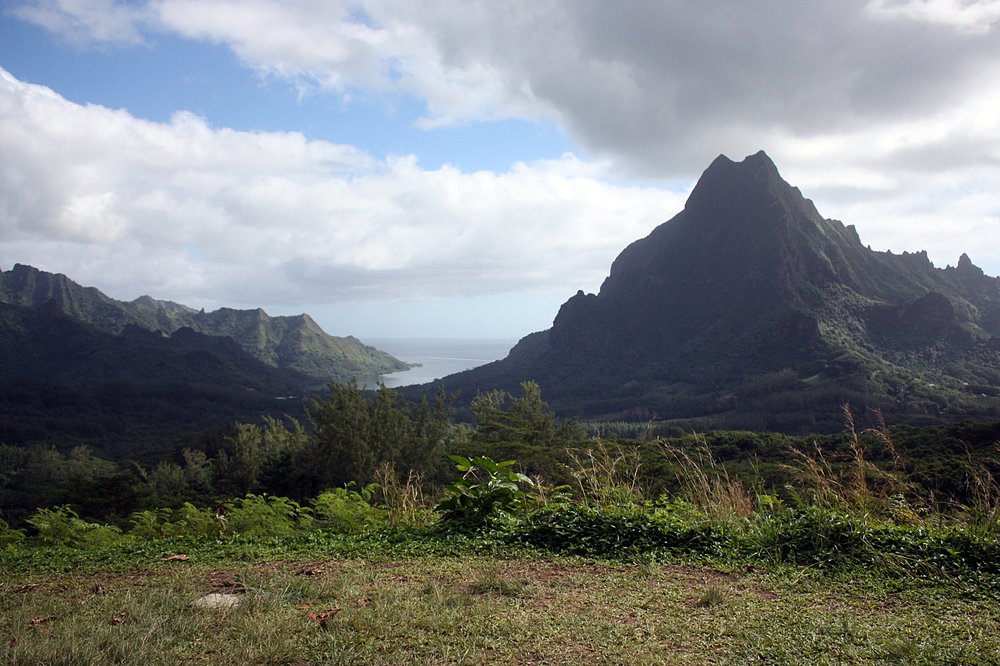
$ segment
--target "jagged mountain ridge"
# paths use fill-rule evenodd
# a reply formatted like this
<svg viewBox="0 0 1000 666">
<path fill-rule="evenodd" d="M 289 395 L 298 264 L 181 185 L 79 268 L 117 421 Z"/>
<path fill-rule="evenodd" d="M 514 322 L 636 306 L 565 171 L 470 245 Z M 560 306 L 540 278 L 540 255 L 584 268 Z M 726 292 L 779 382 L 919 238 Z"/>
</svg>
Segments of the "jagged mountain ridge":
<svg viewBox="0 0 1000 666">
<path fill-rule="evenodd" d="M 721 155 L 705 171 L 681 212 L 620 253 L 598 294 L 578 293 L 561 307 L 550 330 L 526 337 L 501 361 L 443 379 L 445 387 L 473 392 L 535 378 L 554 405 L 565 413 L 612 418 L 708 419 L 714 426 L 816 428 L 819 411 L 839 419 L 839 401 L 877 407 L 903 420 L 970 415 L 998 415 L 1000 380 L 1000 279 L 987 276 L 964 254 L 955 268 L 935 269 L 924 252 L 898 255 L 866 248 L 854 227 L 824 218 L 800 191 L 783 180 L 767 154 L 760 152 L 737 163 Z"/>
<path fill-rule="evenodd" d="M 130 325 L 170 335 L 185 327 L 205 335 L 230 337 L 253 357 L 270 366 L 302 372 L 324 380 L 341 381 L 360 376 L 368 377 L 408 369 L 407 364 L 352 337 L 328 336 L 309 315 L 271 317 L 261 309 L 239 310 L 224 308 L 209 312 L 201 311 L 176 303 L 143 296 L 129 302 L 114 300 L 93 287 L 83 287 L 64 275 L 45 272 L 29 266 L 17 264 L 9 271 L 0 271 L 0 302 L 27 307 L 38 307 L 51 301 L 64 313 L 108 333 L 119 334 Z"/>
<path fill-rule="evenodd" d="M 292 370 L 275 368 L 249 355 L 231 338 L 204 335 L 187 328 L 178 329 L 170 337 L 130 323 L 118 334 L 108 333 L 64 313 L 53 300 L 35 308 L 0 303 L 0 381 L 11 383 L 24 382 L 47 383 L 84 388 L 92 388 L 112 384 L 135 386 L 190 385 L 227 387 L 238 390 L 251 390 L 272 396 L 300 393 L 304 388 L 317 384 L 314 377 Z"/>
</svg>

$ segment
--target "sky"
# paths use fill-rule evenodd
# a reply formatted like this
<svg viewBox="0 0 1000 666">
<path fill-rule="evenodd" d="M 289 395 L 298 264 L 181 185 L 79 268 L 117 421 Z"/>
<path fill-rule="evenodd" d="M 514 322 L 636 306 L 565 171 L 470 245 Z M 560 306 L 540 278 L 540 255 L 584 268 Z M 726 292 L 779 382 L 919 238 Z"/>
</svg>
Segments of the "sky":
<svg viewBox="0 0 1000 666">
<path fill-rule="evenodd" d="M 20 263 L 59 273 L 125 301 L 145 294 L 208 309 L 262 307 L 272 315 L 310 313 L 330 334 L 369 338 L 516 338 L 550 326 L 560 304 L 579 290 L 596 293 L 619 251 L 680 211 L 698 176 L 719 153 L 737 160 L 763 149 L 824 216 L 855 225 L 864 243 L 877 250 L 926 251 L 936 266 L 955 265 L 963 251 L 990 275 L 1000 275 L 1000 0 L 712 0 L 638 0 L 612 3 L 605 0 L 359 0 L 0 0 L 0 269 Z"/>
</svg>

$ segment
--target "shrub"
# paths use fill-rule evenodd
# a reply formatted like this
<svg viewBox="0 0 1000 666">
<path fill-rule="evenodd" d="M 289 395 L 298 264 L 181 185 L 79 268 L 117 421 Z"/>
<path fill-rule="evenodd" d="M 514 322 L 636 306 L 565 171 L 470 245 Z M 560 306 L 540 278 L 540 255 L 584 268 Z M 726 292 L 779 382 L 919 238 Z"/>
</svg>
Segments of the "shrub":
<svg viewBox="0 0 1000 666">
<path fill-rule="evenodd" d="M 130 534 L 143 538 L 183 537 L 188 536 L 218 536 L 222 533 L 224 525 L 221 516 L 210 510 L 199 508 L 187 501 L 180 507 L 173 510 L 166 508 L 132 513 Z"/>
<path fill-rule="evenodd" d="M 312 518 L 308 509 L 303 509 L 297 502 L 285 497 L 276 497 L 249 493 L 243 497 L 227 502 L 223 506 L 222 521 L 225 533 L 242 533 L 259 536 L 285 537 L 310 528 L 312 524 Z"/>
<path fill-rule="evenodd" d="M 553 505 L 533 512 L 523 521 L 512 529 L 511 537 L 520 542 L 560 553 L 596 557 L 613 557 L 658 550 L 671 550 L 702 554 L 720 554 L 726 539 L 723 530 L 706 520 L 692 520 L 690 512 L 680 511 L 672 506 L 655 508 L 639 506 L 598 508 L 576 505 Z"/>
<path fill-rule="evenodd" d="M 527 495 L 519 484 L 533 485 L 532 480 L 525 475 L 512 469 L 517 462 L 511 460 L 497 462 L 485 456 L 467 458 L 457 455 L 449 455 L 462 476 L 444 488 L 445 495 L 434 508 L 442 514 L 442 522 L 449 527 L 463 529 L 473 529 L 483 526 L 492 519 L 510 516 L 526 505 Z"/>
<path fill-rule="evenodd" d="M 21 543 L 25 537 L 23 530 L 12 529 L 7 522 L 0 516 L 0 548 L 12 549 Z"/>
<path fill-rule="evenodd" d="M 381 520 L 383 514 L 370 504 L 376 489 L 376 484 L 371 484 L 358 491 L 342 488 L 325 491 L 311 501 L 311 509 L 315 526 L 332 532 L 347 533 L 361 532 Z"/>
<path fill-rule="evenodd" d="M 80 548 L 94 547 L 112 544 L 120 541 L 122 537 L 120 530 L 116 527 L 88 522 L 80 518 L 78 514 L 66 505 L 51 509 L 39 508 L 26 520 L 37 532 L 37 540 L 44 545 L 56 545 Z"/>
<path fill-rule="evenodd" d="M 811 505 L 787 509 L 782 507 L 771 513 L 759 513 L 748 523 L 743 535 L 743 545 L 751 555 L 776 561 L 822 566 L 826 566 L 848 560 L 869 561 L 873 559 L 875 551 L 871 528 L 866 521 L 840 510 Z"/>
</svg>

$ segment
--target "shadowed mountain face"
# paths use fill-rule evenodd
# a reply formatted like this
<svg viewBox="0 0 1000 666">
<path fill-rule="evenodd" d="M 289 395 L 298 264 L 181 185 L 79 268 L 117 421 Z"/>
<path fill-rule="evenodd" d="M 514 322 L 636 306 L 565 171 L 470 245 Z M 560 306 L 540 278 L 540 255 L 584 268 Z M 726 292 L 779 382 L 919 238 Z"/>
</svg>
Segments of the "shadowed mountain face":
<svg viewBox="0 0 1000 666">
<path fill-rule="evenodd" d="M 353 338 L 335 338 L 324 333 L 309 316 L 270 317 L 261 310 L 224 309 L 208 313 L 145 296 L 130 302 L 115 301 L 93 288 L 84 288 L 64 276 L 18 265 L 0 276 L 0 444 L 22 445 L 33 443 L 66 447 L 85 443 L 113 457 L 155 456 L 200 433 L 215 433 L 237 422 L 255 422 L 263 415 L 303 417 L 309 394 L 333 381 L 394 371 L 409 366 Z"/>
<path fill-rule="evenodd" d="M 67 315 L 108 333 L 120 334 L 130 325 L 171 335 L 184 327 L 205 335 L 232 338 L 244 351 L 264 364 L 307 374 L 325 381 L 341 381 L 360 376 L 369 377 L 405 369 L 410 367 L 401 361 L 352 337 L 336 337 L 328 335 L 307 315 L 271 317 L 262 310 L 237 310 L 225 308 L 210 312 L 198 311 L 183 305 L 144 296 L 130 302 L 115 301 L 94 288 L 84 288 L 63 275 L 44 272 L 18 263 L 11 271 L 0 272 L 0 303 L 36 308 L 49 303 Z"/>
<path fill-rule="evenodd" d="M 507 359 L 444 379 L 445 387 L 473 392 L 498 386 L 511 388 L 524 379 L 537 379 L 551 403 L 565 413 L 606 418 L 696 419 L 715 426 L 796 429 L 837 427 L 841 402 L 879 408 L 899 419 L 1000 415 L 1000 279 L 987 277 L 964 254 L 955 268 L 935 269 L 924 253 L 896 255 L 864 247 L 854 227 L 822 218 L 812 203 L 782 179 L 769 157 L 761 151 L 737 163 L 721 155 L 705 171 L 681 212 L 620 253 L 598 294 L 578 293 L 561 307 L 550 330 L 522 339 Z"/>
<path fill-rule="evenodd" d="M 0 303 L 0 380 L 7 382 L 53 383 L 66 386 L 93 387 L 109 384 L 124 384 L 133 386 L 178 385 L 226 386 L 238 390 L 252 390 L 268 395 L 283 395 L 302 391 L 304 387 L 317 384 L 315 379 L 299 372 L 275 368 L 255 359 L 229 338 L 203 335 L 188 328 L 178 329 L 170 337 L 130 324 L 118 335 L 107 333 L 65 314 L 52 301 L 36 309 Z"/>
</svg>

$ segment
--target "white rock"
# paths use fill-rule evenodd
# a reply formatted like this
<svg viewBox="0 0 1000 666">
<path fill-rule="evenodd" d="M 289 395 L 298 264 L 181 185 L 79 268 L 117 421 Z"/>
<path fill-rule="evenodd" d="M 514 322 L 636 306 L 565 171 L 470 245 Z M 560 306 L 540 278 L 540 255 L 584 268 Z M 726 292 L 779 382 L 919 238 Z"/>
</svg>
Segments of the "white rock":
<svg viewBox="0 0 1000 666">
<path fill-rule="evenodd" d="M 211 593 L 194 601 L 193 605 L 197 607 L 210 608 L 232 608 L 238 605 L 241 601 L 240 595 L 228 593 Z"/>
</svg>

